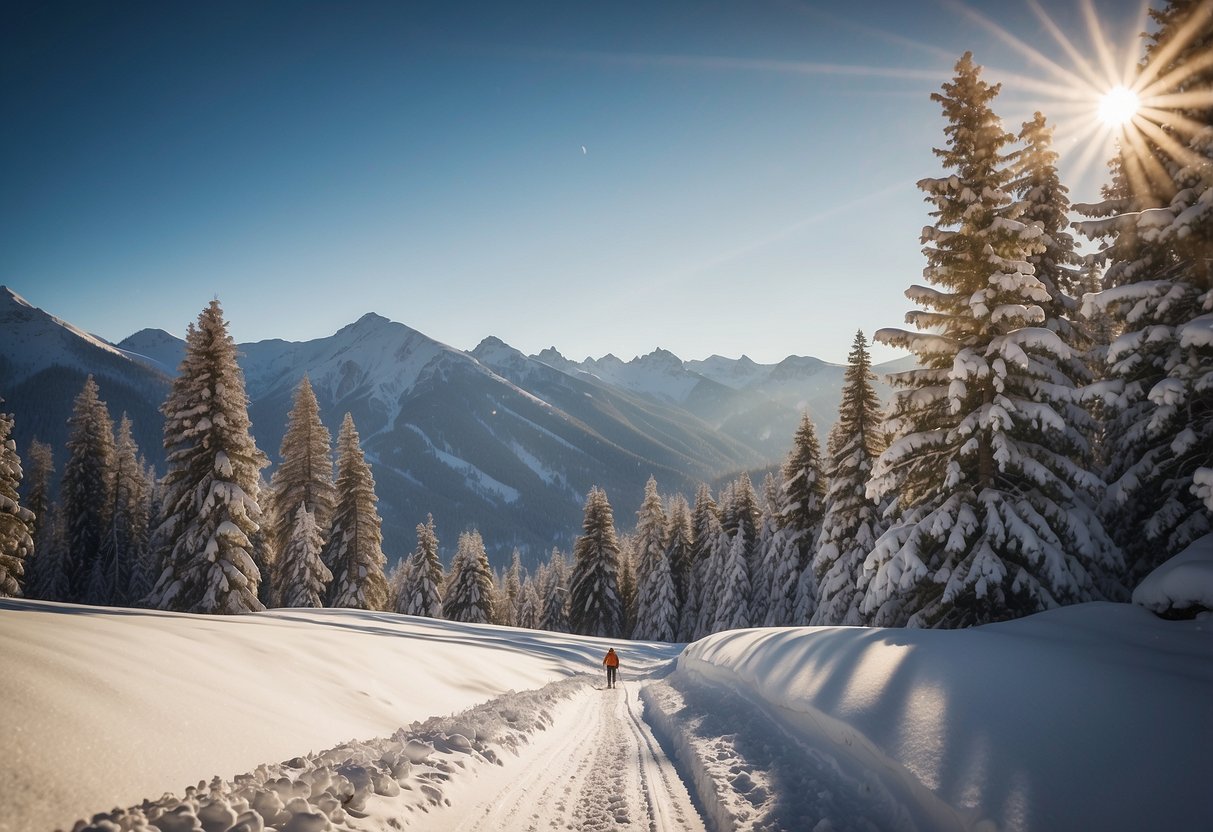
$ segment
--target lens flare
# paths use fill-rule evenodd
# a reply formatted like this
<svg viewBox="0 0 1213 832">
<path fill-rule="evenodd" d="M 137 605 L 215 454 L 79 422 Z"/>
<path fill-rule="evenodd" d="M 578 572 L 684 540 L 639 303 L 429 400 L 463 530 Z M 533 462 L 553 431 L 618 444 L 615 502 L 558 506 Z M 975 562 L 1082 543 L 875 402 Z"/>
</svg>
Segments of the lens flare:
<svg viewBox="0 0 1213 832">
<path fill-rule="evenodd" d="M 1098 112 L 1100 120 L 1107 125 L 1118 127 L 1127 124 L 1139 110 L 1141 102 L 1137 94 L 1132 90 L 1122 85 L 1118 85 L 1111 89 L 1101 97 Z"/>
</svg>

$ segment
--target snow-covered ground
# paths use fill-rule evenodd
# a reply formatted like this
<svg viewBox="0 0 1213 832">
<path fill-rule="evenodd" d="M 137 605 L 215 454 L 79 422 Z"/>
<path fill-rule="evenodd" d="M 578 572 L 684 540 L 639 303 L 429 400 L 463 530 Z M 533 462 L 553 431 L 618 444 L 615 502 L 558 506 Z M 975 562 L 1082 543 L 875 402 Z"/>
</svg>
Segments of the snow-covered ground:
<svg viewBox="0 0 1213 832">
<path fill-rule="evenodd" d="M 141 828 L 147 818 L 166 830 L 475 829 L 587 829 L 1024 830 L 1213 828 L 1213 707 L 1213 622 L 1208 615 L 1170 622 L 1131 605 L 1089 604 L 962 632 L 799 627 L 722 633 L 687 647 L 617 642 L 625 665 L 620 689 L 603 691 L 599 663 L 606 641 L 353 611 L 279 611 L 223 618 L 7 600 L 0 604 L 0 830 L 44 830 L 120 806 L 141 809 L 110 814 L 117 828 Z"/>
</svg>

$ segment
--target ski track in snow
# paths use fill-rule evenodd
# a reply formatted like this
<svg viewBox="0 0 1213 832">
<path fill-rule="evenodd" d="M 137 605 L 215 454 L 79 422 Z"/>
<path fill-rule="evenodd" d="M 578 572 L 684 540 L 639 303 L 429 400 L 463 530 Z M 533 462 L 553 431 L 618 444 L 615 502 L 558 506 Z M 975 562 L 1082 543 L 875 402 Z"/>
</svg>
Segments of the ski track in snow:
<svg viewBox="0 0 1213 832">
<path fill-rule="evenodd" d="M 632 682 L 613 689 L 586 690 L 566 706 L 546 738 L 529 748 L 523 768 L 510 771 L 510 782 L 499 792 L 493 792 L 472 808 L 454 828 L 460 832 L 500 830 L 504 832 L 541 832 L 559 829 L 590 830 L 624 829 L 667 830 L 705 830 L 705 825 L 693 805 L 684 784 L 643 719 L 638 683 Z"/>
<path fill-rule="evenodd" d="M 263 766 L 228 780 L 217 778 L 186 789 L 183 798 L 170 795 L 133 807 L 94 815 L 90 823 L 76 822 L 74 832 L 262 832 L 270 827 L 287 832 L 387 832 L 411 829 L 438 829 L 531 832 L 620 829 L 701 832 L 706 828 L 682 781 L 646 723 L 637 680 L 613 689 L 595 689 L 584 674 L 531 691 L 512 692 L 450 717 L 438 717 L 400 729 L 392 737 L 348 742 L 323 752 Z"/>
</svg>

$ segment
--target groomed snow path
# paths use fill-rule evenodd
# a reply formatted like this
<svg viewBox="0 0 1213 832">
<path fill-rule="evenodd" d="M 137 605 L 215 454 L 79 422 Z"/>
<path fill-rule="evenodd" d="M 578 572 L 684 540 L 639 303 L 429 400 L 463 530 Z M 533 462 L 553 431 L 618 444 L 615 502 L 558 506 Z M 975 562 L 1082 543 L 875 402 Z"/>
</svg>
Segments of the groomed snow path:
<svg viewBox="0 0 1213 832">
<path fill-rule="evenodd" d="M 613 689 L 585 688 L 558 709 L 552 726 L 536 735 L 518 758 L 506 758 L 502 767 L 484 771 L 482 777 L 467 779 L 466 788 L 476 796 L 459 794 L 462 783 L 449 785 L 453 813 L 466 805 L 449 827 L 463 832 L 474 830 L 499 830 L 503 832 L 540 832 L 559 829 L 592 830 L 623 829 L 652 830 L 705 830 L 705 826 L 676 770 L 643 718 L 639 681 L 626 681 Z"/>
</svg>

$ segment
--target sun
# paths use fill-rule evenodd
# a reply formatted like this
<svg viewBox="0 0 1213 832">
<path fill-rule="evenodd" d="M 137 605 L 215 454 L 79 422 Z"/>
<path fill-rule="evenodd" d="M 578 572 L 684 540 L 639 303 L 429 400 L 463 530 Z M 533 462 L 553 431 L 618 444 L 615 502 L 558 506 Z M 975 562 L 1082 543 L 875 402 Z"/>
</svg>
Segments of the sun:
<svg viewBox="0 0 1213 832">
<path fill-rule="evenodd" d="M 1139 97 L 1136 92 L 1123 85 L 1118 85 L 1105 92 L 1100 99 L 1098 111 L 1098 116 L 1103 123 L 1112 127 L 1122 127 L 1131 121 L 1138 111 L 1141 104 Z"/>
</svg>

